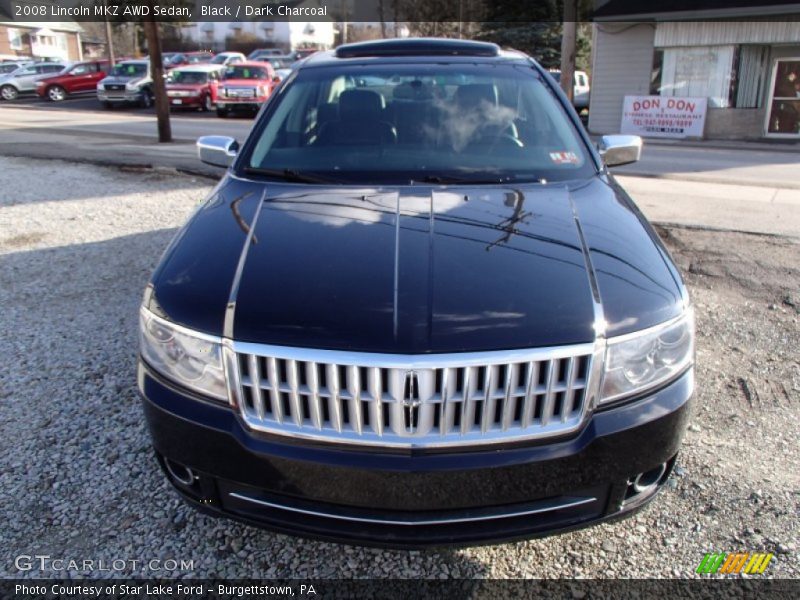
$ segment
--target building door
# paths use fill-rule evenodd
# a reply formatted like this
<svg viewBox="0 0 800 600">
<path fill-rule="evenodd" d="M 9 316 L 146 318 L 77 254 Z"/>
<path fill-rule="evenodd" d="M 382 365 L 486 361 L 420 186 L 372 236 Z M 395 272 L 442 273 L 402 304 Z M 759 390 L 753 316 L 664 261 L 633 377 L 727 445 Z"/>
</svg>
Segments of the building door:
<svg viewBox="0 0 800 600">
<path fill-rule="evenodd" d="M 773 72 L 773 77 L 767 116 L 766 132 L 768 136 L 783 137 L 795 137 L 800 138 L 800 58 L 777 59 Z"/>
</svg>

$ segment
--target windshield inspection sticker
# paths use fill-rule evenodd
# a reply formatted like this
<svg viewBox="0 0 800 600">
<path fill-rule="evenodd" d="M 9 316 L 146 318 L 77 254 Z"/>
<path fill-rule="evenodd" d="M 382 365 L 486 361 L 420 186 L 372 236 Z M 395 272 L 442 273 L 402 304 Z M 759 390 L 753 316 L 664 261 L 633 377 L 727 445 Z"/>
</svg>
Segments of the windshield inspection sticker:
<svg viewBox="0 0 800 600">
<path fill-rule="evenodd" d="M 549 155 L 553 163 L 558 164 L 578 164 L 579 160 L 577 156 L 574 152 L 569 152 L 564 151 L 560 152 L 550 152 Z"/>
</svg>

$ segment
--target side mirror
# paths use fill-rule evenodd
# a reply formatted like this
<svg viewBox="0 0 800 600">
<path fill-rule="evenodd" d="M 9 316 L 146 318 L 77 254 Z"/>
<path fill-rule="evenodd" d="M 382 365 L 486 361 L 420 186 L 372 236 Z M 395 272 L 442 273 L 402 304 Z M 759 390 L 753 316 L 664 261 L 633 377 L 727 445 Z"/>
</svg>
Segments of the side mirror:
<svg viewBox="0 0 800 600">
<path fill-rule="evenodd" d="M 640 160 L 643 142 L 641 137 L 632 135 L 608 135 L 602 137 L 598 147 L 601 156 L 608 167 L 617 166 L 632 163 Z"/>
<path fill-rule="evenodd" d="M 281 82 L 281 78 L 279 76 L 275 76 L 272 78 L 272 82 L 276 84 L 280 83 Z"/>
<path fill-rule="evenodd" d="M 204 136 L 199 138 L 196 144 L 197 148 L 198 156 L 201 162 L 214 166 L 226 168 L 230 166 L 237 154 L 239 147 L 238 142 L 233 138 L 225 136 Z"/>
</svg>

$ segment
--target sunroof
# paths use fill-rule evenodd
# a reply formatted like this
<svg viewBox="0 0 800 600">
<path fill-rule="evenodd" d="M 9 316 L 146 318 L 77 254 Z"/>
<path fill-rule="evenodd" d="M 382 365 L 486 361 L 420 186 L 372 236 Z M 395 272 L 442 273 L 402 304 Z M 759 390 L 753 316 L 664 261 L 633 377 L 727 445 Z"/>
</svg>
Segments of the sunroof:
<svg viewBox="0 0 800 600">
<path fill-rule="evenodd" d="M 418 38 L 420 39 L 386 40 L 349 44 L 341 46 L 336 50 L 336 57 L 343 58 L 392 56 L 472 56 L 489 57 L 498 56 L 500 52 L 500 47 L 493 43 L 459 40 Z"/>
</svg>

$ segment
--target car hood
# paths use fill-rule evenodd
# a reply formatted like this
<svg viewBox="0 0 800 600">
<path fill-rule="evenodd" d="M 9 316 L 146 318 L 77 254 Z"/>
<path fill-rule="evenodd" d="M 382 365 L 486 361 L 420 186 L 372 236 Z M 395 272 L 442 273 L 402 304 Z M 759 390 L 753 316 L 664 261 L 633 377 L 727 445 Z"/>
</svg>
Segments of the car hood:
<svg viewBox="0 0 800 600">
<path fill-rule="evenodd" d="M 303 347 L 414 354 L 554 346 L 591 341 L 605 322 L 610 335 L 641 329 L 678 315 L 682 305 L 682 286 L 656 236 L 620 190 L 598 178 L 578 186 L 558 184 L 481 187 L 405 187 L 397 189 L 363 189 L 250 182 L 227 178 L 176 238 L 154 276 L 151 307 L 169 319 L 195 329 L 244 341 Z"/>
<path fill-rule="evenodd" d="M 141 80 L 146 78 L 146 76 L 125 77 L 115 76 L 110 76 L 103 79 L 100 83 L 104 84 L 104 85 L 108 84 L 115 85 L 125 84 L 132 81 L 137 80 Z"/>
</svg>

